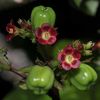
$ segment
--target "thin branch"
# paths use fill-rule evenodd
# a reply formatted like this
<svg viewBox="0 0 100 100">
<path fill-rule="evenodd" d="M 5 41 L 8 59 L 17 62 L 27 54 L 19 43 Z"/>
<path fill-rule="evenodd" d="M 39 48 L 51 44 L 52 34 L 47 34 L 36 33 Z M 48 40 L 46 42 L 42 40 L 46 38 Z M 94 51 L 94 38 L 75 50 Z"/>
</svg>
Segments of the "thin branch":
<svg viewBox="0 0 100 100">
<path fill-rule="evenodd" d="M 12 68 L 11 67 L 10 71 L 23 78 L 24 79 L 26 79 L 26 75 L 24 74 L 19 73 L 16 69 Z"/>
</svg>

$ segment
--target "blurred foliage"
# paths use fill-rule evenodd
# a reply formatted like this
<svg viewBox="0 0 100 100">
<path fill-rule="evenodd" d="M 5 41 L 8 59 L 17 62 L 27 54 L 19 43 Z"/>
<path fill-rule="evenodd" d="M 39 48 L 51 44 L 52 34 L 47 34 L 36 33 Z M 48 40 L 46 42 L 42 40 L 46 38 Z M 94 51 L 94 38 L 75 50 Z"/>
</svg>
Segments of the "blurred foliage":
<svg viewBox="0 0 100 100">
<path fill-rule="evenodd" d="M 87 14 L 91 16 L 95 16 L 98 10 L 99 4 L 99 0 L 70 0 L 73 2 L 71 2 L 73 6 L 74 6 L 81 11 L 82 11 Z"/>
<path fill-rule="evenodd" d="M 16 89 L 12 91 L 2 100 L 53 100 L 47 95 L 32 95 L 34 94 L 29 91 L 24 91 L 20 89 Z"/>
</svg>

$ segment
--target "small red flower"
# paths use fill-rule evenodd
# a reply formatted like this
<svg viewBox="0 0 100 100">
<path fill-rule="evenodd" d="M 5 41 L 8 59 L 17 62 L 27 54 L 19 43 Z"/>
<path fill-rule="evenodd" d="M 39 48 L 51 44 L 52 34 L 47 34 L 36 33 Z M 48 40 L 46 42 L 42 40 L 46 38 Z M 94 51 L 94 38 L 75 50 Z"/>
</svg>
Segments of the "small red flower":
<svg viewBox="0 0 100 100">
<path fill-rule="evenodd" d="M 15 30 L 17 30 L 16 27 L 12 22 L 11 20 L 11 22 L 7 24 L 6 29 L 9 34 L 7 35 L 6 36 L 6 40 L 8 41 L 12 40 L 14 36 L 15 36 L 17 31 Z"/>
<path fill-rule="evenodd" d="M 60 51 L 58 55 L 58 59 L 61 65 L 61 68 L 65 70 L 75 69 L 79 67 L 80 63 L 81 54 L 80 53 L 77 49 L 74 48 L 70 45 L 66 46 L 63 50 Z"/>
<path fill-rule="evenodd" d="M 11 20 L 11 22 L 7 24 L 6 29 L 8 33 L 13 34 L 16 32 L 16 27 L 12 22 Z"/>
<path fill-rule="evenodd" d="M 45 45 L 51 45 L 55 43 L 56 41 L 56 39 L 57 33 L 55 29 L 47 24 L 43 24 L 40 28 L 36 29 L 35 33 L 36 37 L 36 39 L 40 44 Z"/>
</svg>

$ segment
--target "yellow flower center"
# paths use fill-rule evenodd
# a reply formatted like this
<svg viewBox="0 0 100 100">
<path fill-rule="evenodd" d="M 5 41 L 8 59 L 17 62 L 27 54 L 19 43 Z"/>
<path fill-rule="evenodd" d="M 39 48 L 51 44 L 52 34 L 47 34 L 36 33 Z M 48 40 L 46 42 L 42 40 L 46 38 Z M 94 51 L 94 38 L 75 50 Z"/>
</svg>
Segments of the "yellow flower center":
<svg viewBox="0 0 100 100">
<path fill-rule="evenodd" d="M 74 59 L 72 55 L 68 55 L 65 57 L 65 61 L 70 64 L 70 62 L 71 64 Z"/>
<path fill-rule="evenodd" d="M 43 32 L 42 35 L 42 39 L 47 40 L 50 38 L 50 33 L 48 32 Z"/>
<path fill-rule="evenodd" d="M 9 34 L 10 32 L 12 34 L 14 31 L 11 27 L 9 30 Z"/>
</svg>

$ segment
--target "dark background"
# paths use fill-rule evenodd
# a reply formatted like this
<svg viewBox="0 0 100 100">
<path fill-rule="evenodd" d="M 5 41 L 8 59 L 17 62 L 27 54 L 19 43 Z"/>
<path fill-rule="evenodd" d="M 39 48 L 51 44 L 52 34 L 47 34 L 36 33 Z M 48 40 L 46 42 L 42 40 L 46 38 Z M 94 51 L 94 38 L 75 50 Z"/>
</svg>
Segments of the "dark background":
<svg viewBox="0 0 100 100">
<path fill-rule="evenodd" d="M 49 6 L 53 8 L 55 10 L 56 14 L 56 20 L 55 27 L 59 28 L 58 29 L 59 35 L 59 37 L 68 39 L 66 38 L 83 39 L 96 40 L 100 40 L 100 32 L 99 34 L 98 30 L 100 27 L 100 12 L 99 8 L 97 13 L 96 16 L 92 17 L 93 16 L 89 16 L 77 9 L 70 4 L 68 0 L 36 0 L 32 2 L 22 6 L 20 6 L 13 8 L 0 11 L 0 30 L 5 36 L 7 33 L 5 29 L 5 28 L 7 24 L 12 19 L 13 19 L 15 23 L 16 23 L 19 18 L 27 19 L 26 20 L 30 18 L 30 15 L 33 7 L 40 5 Z M 2 98 L 8 91 L 12 89 L 12 84 L 2 79 L 0 79 L 0 98 Z"/>
<path fill-rule="evenodd" d="M 55 10 L 57 18 L 56 17 L 56 22 L 55 26 L 58 27 L 58 32 L 59 32 L 61 36 L 67 36 L 67 38 L 71 37 L 76 38 L 92 38 L 99 39 L 100 35 L 100 33 L 97 33 L 97 31 L 100 27 L 100 12 L 99 8 L 96 16 L 92 17 L 93 16 L 89 16 L 85 14 L 71 5 L 69 1 L 71 0 L 32 0 L 34 1 L 30 3 L 25 5 L 10 9 L 1 11 L 0 14 L 0 30 L 4 31 L 7 23 L 12 19 L 16 22 L 17 22 L 18 18 L 30 19 L 29 18 L 33 7 L 40 5 L 49 6 L 53 8 Z"/>
</svg>

